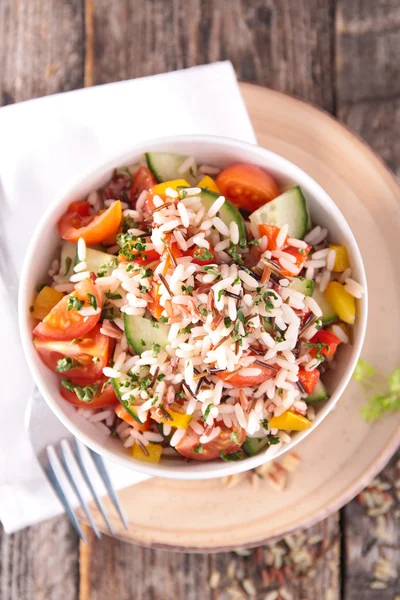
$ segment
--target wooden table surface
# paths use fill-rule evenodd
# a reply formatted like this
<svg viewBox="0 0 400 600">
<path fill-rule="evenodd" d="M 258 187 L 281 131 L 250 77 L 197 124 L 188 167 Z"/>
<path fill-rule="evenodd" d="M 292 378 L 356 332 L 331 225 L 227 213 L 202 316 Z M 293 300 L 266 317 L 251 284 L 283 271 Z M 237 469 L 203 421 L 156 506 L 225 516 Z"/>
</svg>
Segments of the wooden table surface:
<svg viewBox="0 0 400 600">
<path fill-rule="evenodd" d="M 337 116 L 370 144 L 395 172 L 400 166 L 400 0 L 0 0 L 0 105 L 4 105 L 57 92 L 163 72 L 230 58 L 240 79 L 279 89 L 317 104 Z M 400 457 L 394 459 L 367 493 L 321 524 L 274 546 L 270 545 L 250 551 L 215 555 L 189 555 L 144 549 L 104 537 L 100 544 L 91 535 L 88 547 L 80 544 L 66 517 L 55 519 L 7 537 L 0 529 L 0 600 L 239 600 L 252 597 L 258 600 L 400 600 L 400 507 Z M 312 546 L 323 535 L 324 551 L 316 555 Z"/>
</svg>

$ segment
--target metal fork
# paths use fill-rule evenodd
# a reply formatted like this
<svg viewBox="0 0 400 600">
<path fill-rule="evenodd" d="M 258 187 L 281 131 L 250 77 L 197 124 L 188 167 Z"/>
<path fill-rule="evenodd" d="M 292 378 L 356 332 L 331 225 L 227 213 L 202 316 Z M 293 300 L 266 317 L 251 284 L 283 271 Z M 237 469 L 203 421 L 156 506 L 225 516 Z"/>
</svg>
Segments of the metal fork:
<svg viewBox="0 0 400 600">
<path fill-rule="evenodd" d="M 62 504 L 68 517 L 81 539 L 86 543 L 87 541 L 73 508 L 78 501 L 87 519 L 99 540 L 101 536 L 86 502 L 85 497 L 91 496 L 100 512 L 111 535 L 115 534 L 100 497 L 96 490 L 93 480 L 93 476 L 100 477 L 117 512 L 125 528 L 129 527 L 118 498 L 110 480 L 101 456 L 73 437 L 52 412 L 46 404 L 39 391 L 35 388 L 28 405 L 26 415 L 26 425 L 34 451 L 40 463 L 47 478 Z"/>
</svg>

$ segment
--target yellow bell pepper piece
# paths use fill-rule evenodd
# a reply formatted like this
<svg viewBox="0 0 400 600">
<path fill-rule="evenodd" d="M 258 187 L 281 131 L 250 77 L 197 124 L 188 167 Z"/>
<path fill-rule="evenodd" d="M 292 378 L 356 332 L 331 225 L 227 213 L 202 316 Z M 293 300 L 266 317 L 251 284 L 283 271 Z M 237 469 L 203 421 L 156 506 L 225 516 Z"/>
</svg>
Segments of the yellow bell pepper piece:
<svg viewBox="0 0 400 600">
<path fill-rule="evenodd" d="M 187 181 L 183 179 L 176 179 L 178 180 L 173 180 L 157 184 L 157 185 L 153 186 L 152 190 L 153 194 L 162 195 L 166 193 L 167 188 L 170 188 L 176 191 L 178 187 L 191 187 Z"/>
<path fill-rule="evenodd" d="M 163 448 L 161 444 L 156 444 L 150 443 L 145 447 L 148 454 L 144 452 L 140 445 L 135 443 L 132 447 L 132 456 L 134 459 L 155 464 L 159 463 L 161 456 Z"/>
<path fill-rule="evenodd" d="M 355 298 L 345 290 L 343 285 L 336 281 L 332 281 L 328 285 L 324 293 L 324 296 L 342 321 L 351 325 L 353 325 L 355 321 L 356 307 Z"/>
<path fill-rule="evenodd" d="M 64 294 L 56 290 L 49 286 L 44 286 L 40 292 L 36 296 L 33 306 L 34 309 L 32 313 L 33 317 L 42 320 L 48 315 L 53 307 L 63 298 Z"/>
<path fill-rule="evenodd" d="M 311 427 L 311 421 L 305 417 L 299 414 L 289 411 L 287 411 L 279 416 L 274 416 L 270 419 L 269 423 L 269 427 L 287 431 L 302 431 L 307 429 Z"/>
<path fill-rule="evenodd" d="M 169 410 L 165 411 L 171 416 L 171 419 L 161 418 L 162 423 L 170 425 L 171 427 L 175 427 L 183 429 L 187 429 L 192 419 L 192 415 L 181 414 L 181 413 L 175 411 Z"/>
<path fill-rule="evenodd" d="M 208 188 L 208 190 L 215 193 L 220 194 L 220 192 L 215 181 L 210 177 L 208 176 L 204 176 L 200 182 L 199 181 L 198 187 L 203 188 Z"/>
<path fill-rule="evenodd" d="M 343 246 L 335 245 L 330 245 L 329 248 L 335 250 L 336 255 L 335 262 L 333 270 L 335 272 L 344 272 L 349 266 L 349 262 L 347 248 Z"/>
</svg>

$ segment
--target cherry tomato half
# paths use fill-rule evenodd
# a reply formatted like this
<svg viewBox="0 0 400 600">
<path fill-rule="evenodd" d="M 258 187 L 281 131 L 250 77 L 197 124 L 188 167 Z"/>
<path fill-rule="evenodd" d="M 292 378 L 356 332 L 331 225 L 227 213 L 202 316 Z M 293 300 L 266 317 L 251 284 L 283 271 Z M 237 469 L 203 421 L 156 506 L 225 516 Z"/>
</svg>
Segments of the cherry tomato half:
<svg viewBox="0 0 400 600">
<path fill-rule="evenodd" d="M 40 338 L 48 340 L 71 340 L 85 336 L 88 332 L 92 330 L 99 320 L 101 312 L 99 310 L 95 315 L 85 316 L 81 315 L 78 311 L 73 308 L 68 310 L 68 302 L 71 297 L 76 297 L 83 302 L 85 306 L 89 306 L 90 294 L 96 298 L 98 308 L 102 308 L 100 296 L 96 287 L 89 278 L 77 283 L 75 290 L 68 295 L 63 297 L 52 309 L 48 315 L 34 329 L 33 334 Z"/>
<path fill-rule="evenodd" d="M 246 164 L 237 164 L 223 170 L 218 176 L 215 183 L 222 194 L 238 207 L 247 211 L 252 212 L 263 205 L 272 200 L 280 194 L 279 189 L 274 179 L 266 172 L 258 166 Z"/>
<path fill-rule="evenodd" d="M 215 424 L 221 428 L 221 433 L 215 438 L 206 444 L 200 444 L 200 435 L 195 433 L 193 429 L 189 427 L 186 431 L 184 436 L 175 448 L 180 454 L 190 459 L 205 461 L 220 458 L 220 453 L 230 454 L 239 450 L 246 438 L 246 433 L 244 429 L 239 426 L 238 427 L 228 428 L 222 421 Z M 201 452 L 194 452 L 199 449 L 199 444 L 201 447 Z"/>
<path fill-rule="evenodd" d="M 96 216 L 89 214 L 90 206 L 88 202 L 74 202 L 70 204 L 66 212 L 58 222 L 58 230 L 60 237 L 71 242 L 77 243 L 79 238 L 83 238 L 88 245 L 93 245 L 98 244 L 110 237 L 117 232 L 122 216 L 121 202 L 117 201 L 102 213 Z"/>
<path fill-rule="evenodd" d="M 85 385 L 99 380 L 102 376 L 103 368 L 107 365 L 110 353 L 110 344 L 111 338 L 100 333 L 100 325 L 96 325 L 89 333 L 73 342 L 69 341 L 60 341 L 35 338 L 34 343 L 36 348 L 44 363 L 53 371 L 61 374 L 73 382 L 80 385 Z M 57 369 L 58 361 L 65 358 L 72 358 L 72 367 L 62 373 Z"/>
</svg>

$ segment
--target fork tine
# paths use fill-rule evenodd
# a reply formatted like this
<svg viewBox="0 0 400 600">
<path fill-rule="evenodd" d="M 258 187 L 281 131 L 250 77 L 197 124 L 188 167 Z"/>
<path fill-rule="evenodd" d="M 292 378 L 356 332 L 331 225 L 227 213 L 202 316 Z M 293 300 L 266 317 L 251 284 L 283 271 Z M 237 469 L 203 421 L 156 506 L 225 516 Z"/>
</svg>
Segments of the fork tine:
<svg viewBox="0 0 400 600">
<path fill-rule="evenodd" d="M 53 445 L 48 445 L 46 450 L 49 461 L 48 465 L 44 469 L 48 478 L 61 502 L 64 507 L 66 513 L 76 531 L 84 543 L 88 543 L 85 535 L 70 503 L 66 492 L 63 486 L 70 484 L 70 483 L 55 449 Z M 62 482 L 64 479 L 64 485 Z"/>
<path fill-rule="evenodd" d="M 125 529 L 128 529 L 129 526 L 121 505 L 117 495 L 114 489 L 105 466 L 103 460 L 101 456 L 91 449 L 89 451 L 103 480 L 105 486 L 109 496 L 112 502 L 120 517 Z"/>
<path fill-rule="evenodd" d="M 66 472 L 69 477 L 71 485 L 90 524 L 97 538 L 101 540 L 101 534 L 98 529 L 88 508 L 87 504 L 80 491 L 79 488 L 78 482 L 81 475 L 77 462 L 70 445 L 69 440 L 63 439 L 60 443 L 62 461 Z"/>
<path fill-rule="evenodd" d="M 74 441 L 75 443 L 77 458 L 80 467 L 85 480 L 90 490 L 97 507 L 99 511 L 102 515 L 111 535 L 115 536 L 113 528 L 106 513 L 102 502 L 93 485 L 86 467 L 83 456 L 83 453 L 88 451 L 87 447 L 82 444 L 79 440 L 75 439 Z"/>
</svg>

